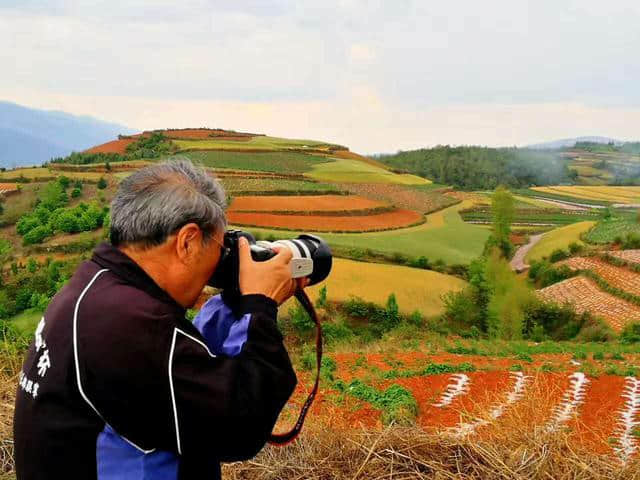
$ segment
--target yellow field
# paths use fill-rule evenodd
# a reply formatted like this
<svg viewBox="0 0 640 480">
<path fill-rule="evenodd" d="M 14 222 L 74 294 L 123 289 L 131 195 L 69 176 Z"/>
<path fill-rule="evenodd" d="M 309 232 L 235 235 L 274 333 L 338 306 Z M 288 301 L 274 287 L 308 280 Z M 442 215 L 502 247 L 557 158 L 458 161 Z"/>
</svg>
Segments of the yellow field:
<svg viewBox="0 0 640 480">
<path fill-rule="evenodd" d="M 555 249 L 565 249 L 573 242 L 581 244 L 580 235 L 590 229 L 597 222 L 589 221 L 583 221 L 555 229 L 545 234 L 541 239 L 529 252 L 524 259 L 528 262 L 534 260 L 539 260 L 550 255 Z"/>
<path fill-rule="evenodd" d="M 329 278 L 322 284 L 311 287 L 307 290 L 314 300 L 323 284 L 327 285 L 328 300 L 343 301 L 355 296 L 381 305 L 385 304 L 388 297 L 391 293 L 395 293 L 401 311 L 408 314 L 416 310 L 420 311 L 423 316 L 433 316 L 442 312 L 442 303 L 441 296 L 450 291 L 459 291 L 466 285 L 464 281 L 456 277 L 432 271 L 392 265 L 358 262 L 344 259 L 336 258 Z"/>
<path fill-rule="evenodd" d="M 36 179 L 44 177 L 51 177 L 56 175 L 51 172 L 46 168 L 36 167 L 38 168 L 24 168 L 9 170 L 0 173 L 0 179 L 12 178 L 16 178 L 21 176 L 31 179 Z"/>
<path fill-rule="evenodd" d="M 28 179 L 36 182 L 49 180 L 63 175 L 69 178 L 74 179 L 93 181 L 97 181 L 102 177 L 106 178 L 110 175 L 104 173 L 96 172 L 76 172 L 64 170 L 50 170 L 47 168 L 38 167 L 36 168 L 27 168 L 8 170 L 4 172 L 0 172 L 0 182 L 4 179 L 12 179 L 20 177 L 21 175 Z"/>
<path fill-rule="evenodd" d="M 627 204 L 634 203 L 640 203 L 640 186 L 549 186 L 547 187 L 532 187 L 533 190 L 543 193 L 557 194 L 574 197 L 577 199 L 582 199 L 606 201 L 617 203 L 623 203 Z"/>
</svg>

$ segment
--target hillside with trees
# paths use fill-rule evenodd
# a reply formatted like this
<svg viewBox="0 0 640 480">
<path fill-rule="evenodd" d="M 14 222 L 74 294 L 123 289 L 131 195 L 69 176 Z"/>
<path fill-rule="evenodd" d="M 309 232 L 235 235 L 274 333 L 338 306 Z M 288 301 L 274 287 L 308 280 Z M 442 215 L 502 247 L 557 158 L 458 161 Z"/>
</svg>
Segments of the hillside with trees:
<svg viewBox="0 0 640 480">
<path fill-rule="evenodd" d="M 569 161 L 556 152 L 543 152 L 526 149 L 508 148 L 492 148 L 476 146 L 439 146 L 432 148 L 402 152 L 392 155 L 382 155 L 378 159 L 397 171 L 409 172 L 430 179 L 439 184 L 451 185 L 462 190 L 482 190 L 493 189 L 500 185 L 518 188 L 540 185 L 557 184 L 571 181 L 575 174 L 568 169 Z"/>
</svg>

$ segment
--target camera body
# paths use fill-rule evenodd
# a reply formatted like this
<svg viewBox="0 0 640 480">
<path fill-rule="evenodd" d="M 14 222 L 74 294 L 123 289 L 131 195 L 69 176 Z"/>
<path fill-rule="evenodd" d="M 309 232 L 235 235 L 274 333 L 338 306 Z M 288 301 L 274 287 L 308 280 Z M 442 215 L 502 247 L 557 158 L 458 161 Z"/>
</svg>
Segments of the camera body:
<svg viewBox="0 0 640 480">
<path fill-rule="evenodd" d="M 239 241 L 243 236 L 249 242 L 252 259 L 256 261 L 266 261 L 275 256 L 274 246 L 289 248 L 293 255 L 290 265 L 293 278 L 309 277 L 309 285 L 318 284 L 329 275 L 332 265 L 332 253 L 327 243 L 317 235 L 303 234 L 292 240 L 258 241 L 249 233 L 239 230 L 228 230 L 224 236 L 224 251 L 216 269 L 208 284 L 222 290 L 226 302 L 232 304 L 241 296 L 239 285 Z"/>
</svg>

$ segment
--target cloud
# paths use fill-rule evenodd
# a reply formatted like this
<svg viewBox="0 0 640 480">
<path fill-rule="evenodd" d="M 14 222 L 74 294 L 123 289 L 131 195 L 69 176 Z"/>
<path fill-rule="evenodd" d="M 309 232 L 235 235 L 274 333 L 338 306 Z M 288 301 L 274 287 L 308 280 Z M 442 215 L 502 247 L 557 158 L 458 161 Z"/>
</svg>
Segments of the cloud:
<svg viewBox="0 0 640 480">
<path fill-rule="evenodd" d="M 292 0 L 193 0 L 184 2 L 139 0 L 124 3 L 100 1 L 80 2 L 25 0 L 0 4 L 0 65 L 0 91 L 6 99 L 93 115 L 139 127 L 193 125 L 208 118 L 219 126 L 292 135 L 294 130 L 303 136 L 336 139 L 367 152 L 434 143 L 471 143 L 507 144 L 570 136 L 576 130 L 596 129 L 585 133 L 602 133 L 614 124 L 621 131 L 613 136 L 626 136 L 629 127 L 609 118 L 622 112 L 632 115 L 640 105 L 640 64 L 634 60 L 640 50 L 640 2 L 628 0 L 604 3 L 594 0 L 507 2 L 497 0 L 448 2 L 351 0 L 297 2 Z M 539 116 L 548 111 L 560 117 L 541 122 Z"/>
</svg>

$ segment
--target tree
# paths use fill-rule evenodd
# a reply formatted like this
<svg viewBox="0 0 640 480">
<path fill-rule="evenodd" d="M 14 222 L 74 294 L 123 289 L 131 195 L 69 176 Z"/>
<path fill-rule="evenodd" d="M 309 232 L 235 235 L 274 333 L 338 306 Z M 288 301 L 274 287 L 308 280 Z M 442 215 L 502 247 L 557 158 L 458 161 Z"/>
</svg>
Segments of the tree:
<svg viewBox="0 0 640 480">
<path fill-rule="evenodd" d="M 511 227 L 514 217 L 514 198 L 510 191 L 503 186 L 499 186 L 494 192 L 492 199 L 492 234 L 485 247 L 485 253 L 489 253 L 496 246 L 504 258 L 510 258 L 513 252 L 513 245 L 510 239 Z"/>
<path fill-rule="evenodd" d="M 107 183 L 103 176 L 102 178 L 101 176 L 97 184 L 97 188 L 103 190 L 101 189 L 105 189 L 107 187 Z"/>
<path fill-rule="evenodd" d="M 70 178 L 67 177 L 63 175 L 58 178 L 58 179 L 59 184 L 61 185 L 63 189 L 64 189 L 68 188 L 71 182 Z"/>
<path fill-rule="evenodd" d="M 105 169 L 108 173 L 109 172 L 112 170 L 110 163 L 107 161 L 105 164 Z"/>
<path fill-rule="evenodd" d="M 80 197 L 81 193 L 81 190 L 78 188 L 74 188 L 71 193 L 71 196 L 72 198 L 76 198 Z"/>
</svg>

